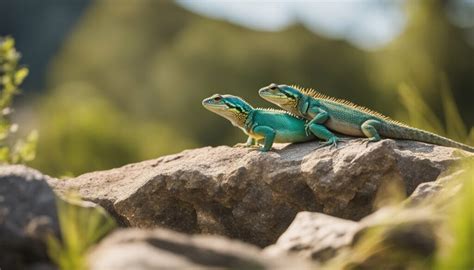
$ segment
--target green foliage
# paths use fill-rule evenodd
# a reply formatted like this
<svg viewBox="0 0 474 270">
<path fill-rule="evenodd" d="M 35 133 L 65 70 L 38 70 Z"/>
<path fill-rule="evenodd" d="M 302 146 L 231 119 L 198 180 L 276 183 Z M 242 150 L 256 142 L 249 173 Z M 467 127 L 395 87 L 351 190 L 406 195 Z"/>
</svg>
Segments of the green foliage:
<svg viewBox="0 0 474 270">
<path fill-rule="evenodd" d="M 474 162 L 464 164 L 466 172 L 461 175 L 459 180 L 465 184 L 461 187 L 460 194 L 448 208 L 447 226 L 443 240 L 444 240 L 438 252 L 437 257 L 436 269 L 442 270 L 446 269 L 474 269 L 474 209 L 473 205 L 474 201 Z"/>
<path fill-rule="evenodd" d="M 403 106 L 408 114 L 408 124 L 415 127 L 434 132 L 441 135 L 446 136 L 457 141 L 469 144 L 474 144 L 474 128 L 472 128 L 468 134 L 468 129 L 464 124 L 453 96 L 448 84 L 447 80 L 444 76 L 441 83 L 441 102 L 444 114 L 445 123 L 443 124 L 436 114 L 429 106 L 419 90 L 412 86 L 405 84 L 401 84 L 399 87 L 399 95 Z"/>
<path fill-rule="evenodd" d="M 19 61 L 21 57 L 20 53 L 16 51 L 14 41 L 11 37 L 0 38 L 0 125 L 0 163 L 24 163 L 34 159 L 36 152 L 36 145 L 38 138 L 38 133 L 33 131 L 23 139 L 14 140 L 11 135 L 17 131 L 19 125 L 11 123 L 8 116 L 12 110 L 11 106 L 13 99 L 20 91 L 19 87 L 28 74 L 28 69 L 24 67 L 19 66 Z"/>
<path fill-rule="evenodd" d="M 115 167 L 140 160 L 154 158 L 164 154 L 172 153 L 177 150 L 190 147 L 194 144 L 181 135 L 158 122 L 145 122 L 126 115 L 108 99 L 104 97 L 93 87 L 84 83 L 72 83 L 59 88 L 53 99 L 48 99 L 40 109 L 42 117 L 41 133 L 43 138 L 38 145 L 40 153 L 48 157 L 35 160 L 32 165 L 47 173 L 55 175 L 75 175 L 89 171 Z"/>
<path fill-rule="evenodd" d="M 61 240 L 57 239 L 53 236 L 49 237 L 47 242 L 48 246 L 48 253 L 51 258 L 61 270 L 83 270 L 87 269 L 86 254 L 89 248 L 95 244 L 104 236 L 117 226 L 114 221 L 102 208 L 94 207 L 85 207 L 80 205 L 83 204 L 77 196 L 70 194 L 66 200 L 58 199 L 57 202 L 58 215 L 61 233 Z"/>
<path fill-rule="evenodd" d="M 420 92 L 414 87 L 406 84 L 399 85 L 399 94 L 401 102 L 408 114 L 407 124 L 416 127 L 443 135 L 445 134 L 445 132 L 441 122 L 422 96 Z"/>
<path fill-rule="evenodd" d="M 444 115 L 446 127 L 446 135 L 451 138 L 458 141 L 469 143 L 468 131 L 460 114 L 457 106 L 448 83 L 447 77 L 443 76 L 441 86 L 441 99 Z"/>
</svg>

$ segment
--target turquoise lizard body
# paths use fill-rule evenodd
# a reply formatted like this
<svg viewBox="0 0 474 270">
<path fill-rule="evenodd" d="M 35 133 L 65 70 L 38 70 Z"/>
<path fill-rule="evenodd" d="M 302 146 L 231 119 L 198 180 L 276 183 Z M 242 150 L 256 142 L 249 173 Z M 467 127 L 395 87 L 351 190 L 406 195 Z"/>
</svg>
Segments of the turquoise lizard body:
<svg viewBox="0 0 474 270">
<path fill-rule="evenodd" d="M 298 116 L 306 118 L 309 121 L 306 126 L 306 131 L 312 133 L 317 137 L 326 140 L 326 145 L 336 146 L 340 139 L 335 135 L 330 132 L 326 132 L 324 127 L 341 134 L 358 137 L 367 137 L 369 142 L 378 141 L 383 137 L 388 138 L 413 140 L 445 146 L 460 148 L 467 151 L 474 152 L 474 147 L 469 146 L 438 135 L 433 133 L 411 127 L 396 121 L 392 120 L 381 114 L 361 106 L 356 105 L 350 102 L 326 96 L 311 89 L 303 89 L 291 86 L 272 84 L 259 90 L 259 95 L 263 98 Z"/>
<path fill-rule="evenodd" d="M 241 98 L 230 95 L 222 95 L 216 94 L 203 100 L 202 105 L 207 109 L 229 120 L 233 125 L 238 127 L 243 130 L 245 134 L 249 135 L 246 145 L 249 146 L 258 145 L 260 139 L 264 141 L 263 147 L 260 148 L 261 151 L 265 152 L 270 150 L 274 142 L 281 143 L 287 143 L 304 142 L 318 139 L 312 134 L 308 134 L 305 130 L 305 126 L 306 120 L 295 116 L 285 111 L 280 110 L 268 109 L 254 108 Z"/>
</svg>

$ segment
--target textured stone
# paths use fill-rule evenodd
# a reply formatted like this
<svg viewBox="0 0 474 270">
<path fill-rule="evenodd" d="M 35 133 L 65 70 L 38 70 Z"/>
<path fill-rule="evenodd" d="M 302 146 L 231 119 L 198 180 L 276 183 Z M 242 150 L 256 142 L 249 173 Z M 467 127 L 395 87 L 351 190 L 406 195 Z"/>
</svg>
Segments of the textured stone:
<svg viewBox="0 0 474 270">
<path fill-rule="evenodd" d="M 20 165 L 15 165 L 11 166 L 0 166 L 0 269 L 23 269 L 37 267 L 34 265 L 48 265 L 48 260 L 46 252 L 45 238 L 50 232 L 58 236 L 59 232 L 56 211 L 55 195 L 53 191 L 46 181 L 50 178 L 37 171 Z"/>
<path fill-rule="evenodd" d="M 58 192 L 72 189 L 77 190 L 84 199 L 101 204 L 124 225 L 148 228 L 162 226 L 186 233 L 208 233 L 224 235 L 262 246 L 274 243 L 290 224 L 299 211 L 319 212 L 347 219 L 358 220 L 372 212 L 374 199 L 380 187 L 387 182 L 398 182 L 406 194 L 411 194 L 420 183 L 433 181 L 455 161 L 471 154 L 450 148 L 410 141 L 383 140 L 366 146 L 360 138 L 339 145 L 339 149 L 319 148 L 319 142 L 276 146 L 274 151 L 266 153 L 244 148 L 233 148 L 225 146 L 195 149 L 106 171 L 88 173 L 66 181 L 50 181 Z"/>
<path fill-rule="evenodd" d="M 332 217 L 324 214 L 307 212 L 299 212 L 287 231 L 283 233 L 275 244 L 270 246 L 265 249 L 265 253 L 274 256 L 291 253 L 296 254 L 301 257 L 313 259 L 319 261 L 325 261 L 335 256 L 337 252 L 351 244 L 354 236 L 360 227 L 359 223 L 353 221 Z"/>
<path fill-rule="evenodd" d="M 465 172 L 465 170 L 461 168 L 456 169 L 458 170 L 451 170 L 438 178 L 436 181 L 423 183 L 418 186 L 412 194 L 411 194 L 406 202 L 409 205 L 415 205 L 420 203 L 434 198 L 439 195 L 441 191 L 449 198 L 455 196 L 462 187 L 462 181 L 458 181 Z M 445 189 L 448 185 L 449 189 Z"/>
<path fill-rule="evenodd" d="M 300 212 L 286 232 L 282 234 L 276 243 L 264 249 L 264 254 L 274 256 L 293 255 L 323 263 L 328 261 L 344 251 L 353 252 L 354 246 L 363 241 L 368 241 L 364 238 L 367 234 L 373 236 L 374 230 L 380 232 L 376 237 L 376 242 L 385 247 L 382 252 L 375 252 L 366 258 L 368 263 L 380 266 L 386 258 L 386 262 L 390 261 L 396 263 L 398 259 L 389 259 L 390 253 L 397 254 L 401 252 L 407 252 L 421 257 L 432 256 L 435 251 L 436 243 L 436 234 L 434 228 L 437 224 L 431 213 L 422 208 L 385 207 L 357 222 L 336 218 L 321 213 Z M 377 249 L 373 245 L 371 249 Z M 396 269 L 405 269 L 401 267 Z"/>
<path fill-rule="evenodd" d="M 276 258 L 261 254 L 260 249 L 254 246 L 218 236 L 190 236 L 163 229 L 146 230 L 134 229 L 125 229 L 113 233 L 101 242 L 88 256 L 90 270 L 97 270 L 110 269 L 119 270 L 184 269 L 303 269 L 315 269 L 316 265 L 304 260 L 299 260 L 283 255 Z"/>
<path fill-rule="evenodd" d="M 57 211 L 57 200 L 65 204 L 68 210 L 73 210 L 77 213 L 81 212 L 81 217 L 85 218 L 98 213 L 106 220 L 111 218 L 102 208 L 91 202 L 78 200 L 64 193 L 62 198 L 56 196 L 48 182 L 61 181 L 44 175 L 33 169 L 20 165 L 5 165 L 0 167 L 0 269 L 56 269 L 48 257 L 46 241 L 48 237 L 61 238 Z"/>
</svg>

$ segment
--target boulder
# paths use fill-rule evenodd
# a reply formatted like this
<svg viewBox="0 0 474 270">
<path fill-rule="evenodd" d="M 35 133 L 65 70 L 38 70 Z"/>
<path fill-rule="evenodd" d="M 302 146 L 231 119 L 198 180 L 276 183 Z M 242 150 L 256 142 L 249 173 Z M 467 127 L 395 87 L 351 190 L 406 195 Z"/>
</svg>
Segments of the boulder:
<svg viewBox="0 0 474 270">
<path fill-rule="evenodd" d="M 322 262 L 326 261 L 336 256 L 338 252 L 352 243 L 354 236 L 361 226 L 358 222 L 337 218 L 320 213 L 306 212 L 299 212 L 296 217 L 289 227 L 279 238 L 276 243 L 265 248 L 264 252 L 269 255 L 274 256 L 279 256 L 289 254 L 297 255 L 307 259 L 311 259 Z"/>
<path fill-rule="evenodd" d="M 102 241 L 99 245 L 90 252 L 88 258 L 89 270 L 101 270 L 105 269 L 124 270 L 132 269 L 139 270 L 164 269 L 303 269 L 316 269 L 316 265 L 308 261 L 294 258 L 284 255 L 277 257 L 272 257 L 261 254 L 260 248 L 237 241 L 218 236 L 190 236 L 164 229 L 147 230 L 143 229 L 124 229 L 115 232 Z"/>
<path fill-rule="evenodd" d="M 446 200 L 454 196 L 459 192 L 463 185 L 463 181 L 458 181 L 463 179 L 463 175 L 466 173 L 466 169 L 461 167 L 459 168 L 452 168 L 448 171 L 442 174 L 436 181 L 423 183 L 418 186 L 405 202 L 408 205 L 417 205 L 421 203 L 437 197 L 442 193 Z M 450 187 L 447 190 L 446 187 Z"/>
<path fill-rule="evenodd" d="M 40 267 L 50 267 L 46 251 L 45 238 L 51 233 L 57 236 L 59 232 L 56 209 L 55 194 L 47 182 L 50 178 L 42 174 L 37 171 L 27 167 L 19 165 L 11 165 L 9 166 L 0 166 L 0 269 L 32 269 Z"/>
<path fill-rule="evenodd" d="M 340 255 L 333 260 L 328 262 L 327 265 L 336 269 L 379 269 L 383 264 L 383 269 L 391 270 L 406 269 L 434 269 L 434 260 L 440 243 L 446 231 L 442 224 L 442 215 L 439 210 L 429 206 L 408 207 L 401 205 L 394 206 L 384 207 L 360 221 L 359 222 L 359 227 L 353 238 L 349 247 L 339 250 Z"/>
<path fill-rule="evenodd" d="M 338 255 L 343 254 L 342 263 L 355 263 L 361 266 L 365 264 L 372 266 L 364 269 L 375 269 L 383 265 L 390 269 L 408 269 L 407 265 L 412 262 L 398 260 L 400 257 L 390 258 L 393 254 L 410 253 L 406 258 L 416 259 L 433 256 L 436 249 L 435 219 L 433 213 L 422 208 L 385 207 L 357 222 L 336 218 L 319 213 L 299 212 L 295 219 L 286 232 L 282 234 L 276 243 L 264 249 L 264 254 L 272 256 L 293 255 L 323 263 L 326 263 Z M 359 257 L 352 262 L 353 257 L 360 256 L 361 251 L 357 251 L 359 242 L 363 244 L 362 248 L 365 253 L 361 256 L 366 256 L 363 260 Z M 387 266 L 389 262 L 394 264 L 393 268 Z M 338 266 L 333 269 L 346 269 Z"/>
<path fill-rule="evenodd" d="M 346 219 L 359 220 L 374 211 L 373 203 L 378 191 L 386 182 L 399 183 L 405 195 L 411 194 L 419 184 L 436 180 L 452 163 L 472 154 L 455 149 L 411 141 L 397 141 L 388 139 L 366 145 L 361 138 L 339 144 L 337 149 L 326 147 L 320 148 L 319 142 L 285 145 L 276 145 L 274 151 L 263 153 L 253 149 L 223 146 L 195 149 L 110 170 L 88 173 L 66 181 L 52 180 L 51 185 L 60 193 L 70 190 L 76 190 L 82 198 L 103 205 L 122 225 L 146 228 L 162 226 L 181 232 L 219 234 L 242 240 L 262 247 L 274 243 L 290 224 L 299 211 L 319 212 Z"/>
<path fill-rule="evenodd" d="M 57 269 L 52 263 L 48 255 L 47 240 L 56 239 L 61 239 L 58 215 L 58 210 L 62 207 L 67 210 L 67 218 L 76 218 L 73 222 L 87 226 L 94 224 L 100 226 L 109 224 L 113 225 L 113 221 L 103 208 L 94 203 L 83 201 L 66 193 L 57 196 L 47 182 L 61 181 L 42 174 L 35 170 L 22 165 L 1 165 L 0 170 L 0 269 L 30 269 Z M 96 218 L 91 222 L 89 218 Z"/>
</svg>

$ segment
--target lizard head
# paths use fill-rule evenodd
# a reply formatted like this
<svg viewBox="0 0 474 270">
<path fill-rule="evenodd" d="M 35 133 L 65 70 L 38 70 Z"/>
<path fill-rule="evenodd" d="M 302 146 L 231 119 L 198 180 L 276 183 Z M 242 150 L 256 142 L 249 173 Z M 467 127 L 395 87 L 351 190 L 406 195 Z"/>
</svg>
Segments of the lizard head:
<svg viewBox="0 0 474 270">
<path fill-rule="evenodd" d="M 298 89 L 287 85 L 278 85 L 273 83 L 268 86 L 264 87 L 259 90 L 259 95 L 264 99 L 288 111 L 295 113 L 297 112 L 296 108 L 300 99 L 304 96 Z"/>
<path fill-rule="evenodd" d="M 201 102 L 203 106 L 210 111 L 215 113 L 227 119 L 237 126 L 241 127 L 243 126 L 248 115 L 253 109 L 253 107 L 241 98 L 236 96 L 230 95 L 225 95 L 215 94 L 205 99 Z"/>
</svg>

